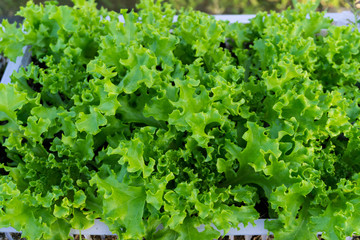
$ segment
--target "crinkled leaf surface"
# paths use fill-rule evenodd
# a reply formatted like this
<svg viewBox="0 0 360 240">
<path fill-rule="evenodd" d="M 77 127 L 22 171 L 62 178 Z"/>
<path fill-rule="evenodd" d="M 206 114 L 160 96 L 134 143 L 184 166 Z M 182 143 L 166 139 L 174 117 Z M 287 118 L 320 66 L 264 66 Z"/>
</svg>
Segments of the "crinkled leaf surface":
<svg viewBox="0 0 360 240">
<path fill-rule="evenodd" d="M 265 225 L 277 239 L 316 239 L 316 233 L 321 231 L 325 239 L 341 239 L 359 232 L 360 184 L 360 81 L 360 33 L 351 26 L 336 27 L 309 2 L 280 13 L 260 13 L 247 24 L 218 21 L 206 14 L 190 10 L 177 11 L 163 1 L 141 0 L 136 11 L 120 10 L 124 22 L 119 22 L 119 13 L 97 8 L 94 0 L 73 0 L 74 7 L 60 6 L 51 1 L 43 5 L 30 1 L 17 13 L 25 19 L 19 27 L 4 20 L 0 32 L 0 52 L 12 60 L 21 55 L 23 46 L 30 45 L 34 62 L 12 74 L 10 85 L 0 84 L 0 227 L 13 226 L 29 239 L 66 239 L 71 228 L 86 229 L 99 217 L 121 239 L 216 239 L 221 235 L 211 224 L 226 232 L 242 223 L 246 225 L 259 218 L 276 218 Z M 323 29 L 327 30 L 327 36 L 318 33 Z"/>
</svg>

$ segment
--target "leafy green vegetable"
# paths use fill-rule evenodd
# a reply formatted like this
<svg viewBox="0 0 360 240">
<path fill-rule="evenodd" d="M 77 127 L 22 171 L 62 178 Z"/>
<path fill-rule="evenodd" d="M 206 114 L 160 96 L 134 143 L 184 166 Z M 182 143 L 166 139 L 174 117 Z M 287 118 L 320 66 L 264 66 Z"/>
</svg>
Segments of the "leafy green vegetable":
<svg viewBox="0 0 360 240">
<path fill-rule="evenodd" d="M 0 227 L 13 226 L 30 239 L 66 239 L 71 228 L 86 229 L 99 217 L 121 239 L 214 239 L 221 235 L 211 224 L 226 231 L 240 223 L 248 224 L 261 217 L 277 218 L 266 223 L 266 227 L 279 239 L 314 239 L 320 230 L 326 239 L 337 240 L 359 232 L 360 182 L 360 75 L 360 34 L 353 26 L 335 27 L 322 13 L 314 12 L 311 3 L 279 13 L 260 13 L 247 25 L 218 21 L 203 13 L 187 10 L 179 12 L 177 22 L 173 21 L 176 11 L 162 1 L 143 0 L 138 6 L 139 12 L 120 10 L 126 23 L 119 22 L 118 13 L 97 9 L 94 1 L 74 0 L 74 7 L 58 6 L 53 2 L 38 6 L 31 1 L 18 13 L 26 19 L 19 29 L 5 21 L 0 31 L 0 50 L 13 60 L 20 54 L 23 46 L 30 45 L 34 60 L 28 67 L 12 75 L 12 84 L 0 86 Z M 327 29 L 327 36 L 319 35 L 320 29 Z M 197 230 L 202 224 L 205 230 Z"/>
</svg>

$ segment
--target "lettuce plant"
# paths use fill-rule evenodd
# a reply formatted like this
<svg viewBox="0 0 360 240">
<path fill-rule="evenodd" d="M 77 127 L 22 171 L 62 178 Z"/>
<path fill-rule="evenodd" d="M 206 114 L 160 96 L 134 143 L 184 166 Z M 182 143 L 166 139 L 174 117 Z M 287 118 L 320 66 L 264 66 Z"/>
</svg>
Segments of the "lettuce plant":
<svg viewBox="0 0 360 240">
<path fill-rule="evenodd" d="M 0 84 L 0 227 L 13 226 L 29 239 L 67 239 L 71 228 L 86 229 L 99 217 L 121 239 L 216 239 L 221 235 L 213 226 L 226 232 L 240 223 L 248 224 L 259 218 L 271 218 L 276 220 L 266 222 L 266 227 L 279 239 L 316 239 L 316 233 L 321 231 L 325 239 L 336 240 L 360 231 L 360 88 L 360 33 L 352 26 L 334 27 L 324 13 L 314 12 L 312 5 L 298 5 L 281 13 L 260 13 L 247 25 L 218 21 L 204 13 L 187 10 L 179 11 L 177 21 L 173 21 L 176 11 L 160 1 L 144 0 L 138 5 L 139 12 L 121 10 L 125 23 L 118 21 L 119 13 L 96 8 L 94 1 L 74 0 L 74 7 L 58 6 L 53 2 L 38 6 L 31 1 L 17 13 L 25 18 L 20 28 L 3 20 L 0 32 L 0 51 L 13 60 L 21 54 L 24 46 L 31 45 L 33 61 L 27 68 L 13 74 L 11 85 Z M 318 33 L 323 29 L 327 30 L 327 36 Z M 204 231 L 197 230 L 202 224 Z"/>
</svg>

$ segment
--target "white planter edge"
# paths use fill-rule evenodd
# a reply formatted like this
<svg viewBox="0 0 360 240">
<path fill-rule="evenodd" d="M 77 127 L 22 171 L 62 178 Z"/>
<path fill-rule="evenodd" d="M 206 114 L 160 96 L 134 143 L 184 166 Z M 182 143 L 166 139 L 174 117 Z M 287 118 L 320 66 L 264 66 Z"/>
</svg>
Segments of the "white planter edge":
<svg viewBox="0 0 360 240">
<path fill-rule="evenodd" d="M 31 57 L 30 46 L 25 46 L 23 49 L 23 54 L 25 55 L 17 57 L 16 62 L 8 61 L 10 62 L 8 62 L 3 75 L 1 79 L 1 83 L 6 84 L 11 82 L 11 81 L 10 77 L 15 70 L 17 72 L 21 67 L 25 67 L 30 63 L 31 59 Z"/>
<path fill-rule="evenodd" d="M 259 219 L 254 221 L 255 225 L 250 224 L 250 223 L 245 227 L 243 223 L 241 223 L 237 226 L 241 229 L 239 230 L 236 229 L 232 227 L 226 235 L 266 235 L 271 234 L 264 228 L 264 224 L 266 219 Z M 81 230 L 81 234 L 84 235 L 116 235 L 111 232 L 106 224 L 102 222 L 98 219 L 95 219 L 94 224 L 93 226 L 87 229 L 83 230 Z M 6 227 L 8 228 L 4 228 L 0 229 L 0 232 L 9 233 L 21 233 L 15 229 L 11 227 Z M 70 234 L 70 235 L 79 234 L 80 234 L 80 230 L 71 229 Z M 204 230 L 204 224 L 197 228 L 200 232 Z M 212 227 L 217 230 L 224 236 L 224 231 L 222 230 L 218 230 L 213 224 Z"/>
</svg>

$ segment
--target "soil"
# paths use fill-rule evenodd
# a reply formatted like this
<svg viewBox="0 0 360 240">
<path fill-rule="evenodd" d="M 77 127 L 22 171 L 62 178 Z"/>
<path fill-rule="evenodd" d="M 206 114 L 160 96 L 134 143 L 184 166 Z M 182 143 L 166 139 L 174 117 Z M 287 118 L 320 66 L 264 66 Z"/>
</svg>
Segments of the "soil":
<svg viewBox="0 0 360 240">
<path fill-rule="evenodd" d="M 2 55 L 0 55 L 0 80 L 5 70 L 7 63 L 7 58 L 6 58 Z"/>
<path fill-rule="evenodd" d="M 14 240 L 26 240 L 25 238 L 21 238 L 21 234 L 19 233 L 11 233 L 11 235 L 13 239 Z M 0 233 L 0 240 L 8 240 L 8 239 L 5 234 L 6 233 Z"/>
<path fill-rule="evenodd" d="M 119 238 L 116 236 L 105 236 L 95 235 L 91 235 L 90 238 L 92 240 L 116 240 Z M 19 233 L 11 233 L 13 240 L 26 240 L 26 238 L 21 238 L 21 234 Z M 0 233 L 0 240 L 8 240 L 4 233 Z M 75 235 L 74 238 L 75 240 L 79 240 L 80 239 L 79 235 Z M 82 239 L 85 240 L 85 236 L 82 236 Z"/>
<path fill-rule="evenodd" d="M 90 238 L 92 240 L 116 240 L 119 238 L 116 236 L 105 236 L 101 235 L 103 236 L 97 235 L 91 235 Z M 76 240 L 80 240 L 80 236 L 78 235 L 74 235 L 74 239 Z M 85 239 L 85 236 L 82 235 L 82 239 Z"/>
<path fill-rule="evenodd" d="M 256 235 L 252 236 L 251 240 L 262 240 L 261 236 L 259 235 Z M 234 236 L 234 240 L 245 240 L 245 236 Z M 227 236 L 223 237 L 223 238 L 221 237 L 217 240 L 227 240 L 231 239 Z M 267 237 L 267 240 L 272 240 L 275 238 L 271 235 Z"/>
</svg>

